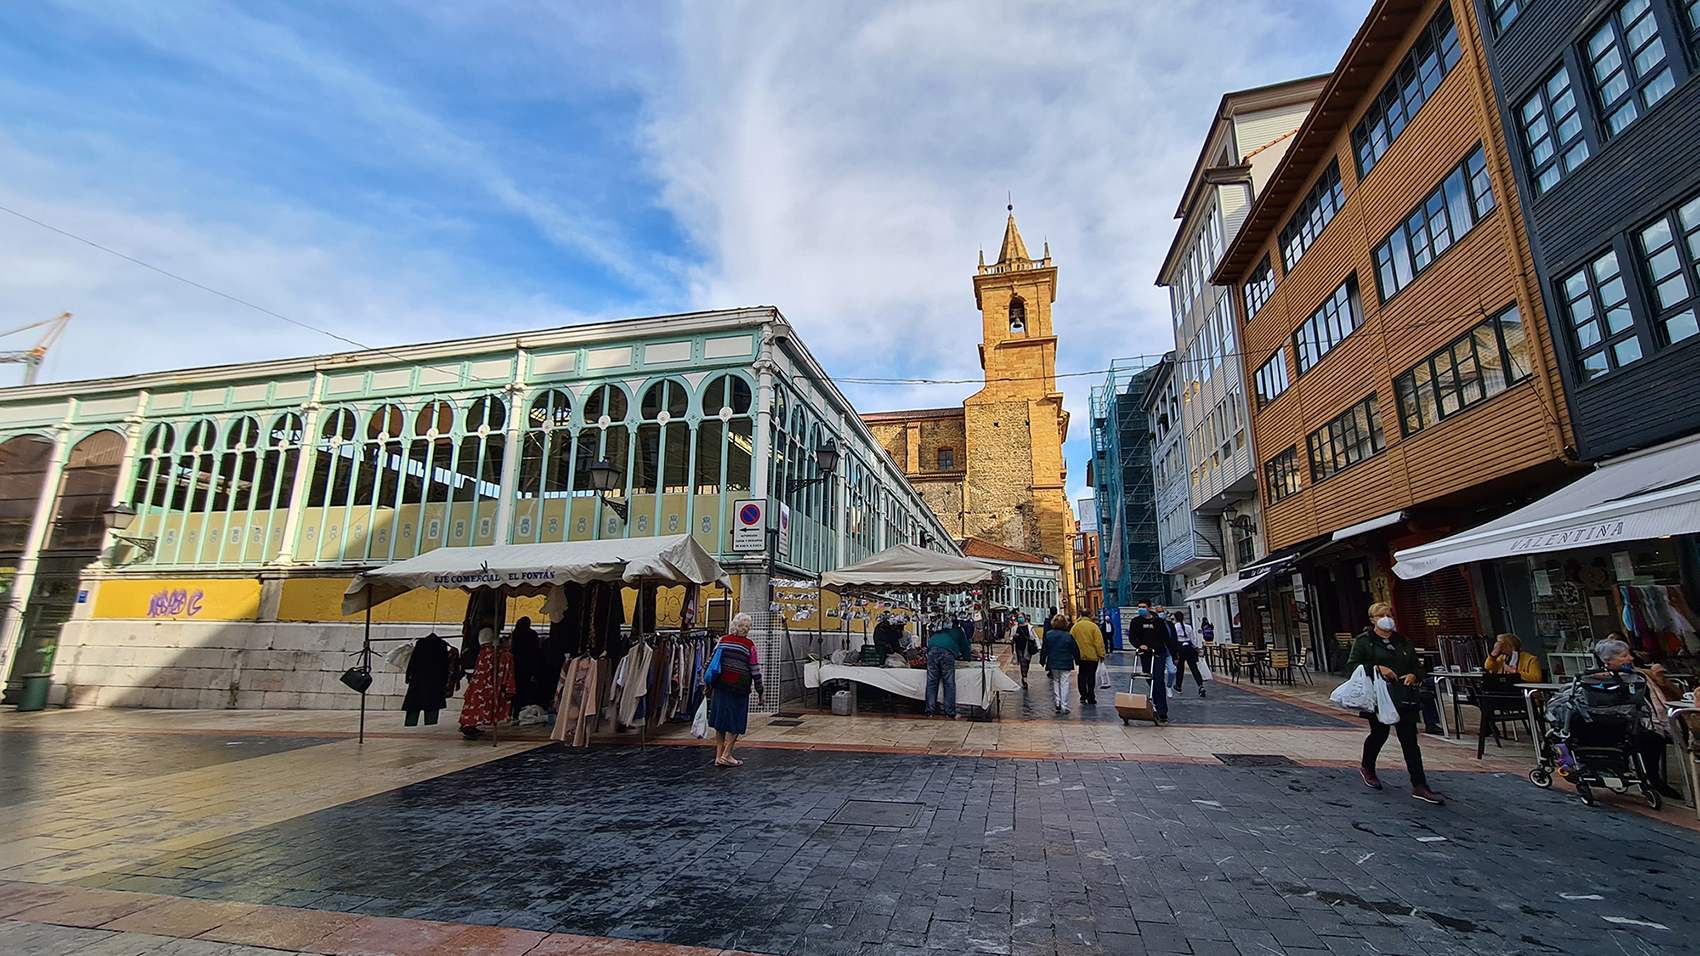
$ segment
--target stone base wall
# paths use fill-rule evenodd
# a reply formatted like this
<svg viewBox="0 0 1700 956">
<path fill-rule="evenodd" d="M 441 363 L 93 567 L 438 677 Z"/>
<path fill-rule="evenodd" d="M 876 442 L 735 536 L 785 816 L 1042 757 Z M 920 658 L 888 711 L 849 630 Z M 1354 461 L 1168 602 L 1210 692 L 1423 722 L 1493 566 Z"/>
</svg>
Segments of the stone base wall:
<svg viewBox="0 0 1700 956">
<path fill-rule="evenodd" d="M 358 624 L 152 621 L 128 620 L 75 620 L 65 624 L 55 662 L 51 702 L 59 705 L 188 709 L 358 709 L 359 696 L 338 681 L 339 676 L 358 661 L 364 627 Z M 429 631 L 419 625 L 374 625 L 373 683 L 367 694 L 368 709 L 399 710 L 406 690 L 403 675 L 382 660 L 399 643 L 377 642 L 379 638 L 419 638 Z M 458 711 L 458 700 L 449 700 L 449 706 Z M 448 636 L 452 644 L 458 644 L 458 635 Z"/>
</svg>

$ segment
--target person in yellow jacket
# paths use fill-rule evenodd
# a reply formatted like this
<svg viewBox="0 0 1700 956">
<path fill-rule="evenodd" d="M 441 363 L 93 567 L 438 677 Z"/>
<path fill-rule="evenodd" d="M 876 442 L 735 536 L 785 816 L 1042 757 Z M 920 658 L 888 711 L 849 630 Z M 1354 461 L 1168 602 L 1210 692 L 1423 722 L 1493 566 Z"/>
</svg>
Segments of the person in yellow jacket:
<svg viewBox="0 0 1700 956">
<path fill-rule="evenodd" d="M 1484 663 L 1484 669 L 1487 673 L 1513 675 L 1525 683 L 1540 683 L 1543 676 L 1539 660 L 1535 655 L 1522 652 L 1520 638 L 1511 633 L 1501 633 L 1497 638 L 1490 655 Z"/>
<path fill-rule="evenodd" d="M 1079 650 L 1079 679 L 1080 700 L 1083 705 L 1096 703 L 1097 669 L 1107 656 L 1104 635 L 1096 623 L 1086 616 L 1082 616 L 1073 625 L 1070 632 Z"/>
</svg>

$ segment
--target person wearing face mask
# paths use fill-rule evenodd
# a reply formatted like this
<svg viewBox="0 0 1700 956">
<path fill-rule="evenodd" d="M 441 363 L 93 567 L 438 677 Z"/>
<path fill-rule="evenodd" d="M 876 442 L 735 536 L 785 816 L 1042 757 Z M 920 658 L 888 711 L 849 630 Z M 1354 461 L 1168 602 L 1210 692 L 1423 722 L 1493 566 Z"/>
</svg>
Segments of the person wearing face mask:
<svg viewBox="0 0 1700 956">
<path fill-rule="evenodd" d="M 1159 725 L 1168 721 L 1168 683 L 1165 676 L 1168 661 L 1178 655 L 1177 643 L 1171 626 L 1154 614 L 1148 602 L 1140 601 L 1127 633 L 1128 646 L 1137 650 L 1142 670 L 1152 677 L 1152 703 L 1157 715 Z"/>
<path fill-rule="evenodd" d="M 1385 680 L 1398 712 L 1399 722 L 1391 728 L 1397 733 L 1410 778 L 1412 798 L 1440 806 L 1445 800 L 1428 786 L 1421 756 L 1417 722 L 1421 704 L 1421 661 L 1412 643 L 1396 631 L 1391 604 L 1378 602 L 1368 608 L 1370 625 L 1354 642 L 1347 664 L 1349 674 L 1363 665 Z M 1379 721 L 1374 714 L 1367 714 L 1371 729 L 1364 743 L 1360 772 L 1365 786 L 1375 790 L 1384 789 L 1375 771 L 1376 760 L 1389 735 L 1389 726 Z"/>
</svg>

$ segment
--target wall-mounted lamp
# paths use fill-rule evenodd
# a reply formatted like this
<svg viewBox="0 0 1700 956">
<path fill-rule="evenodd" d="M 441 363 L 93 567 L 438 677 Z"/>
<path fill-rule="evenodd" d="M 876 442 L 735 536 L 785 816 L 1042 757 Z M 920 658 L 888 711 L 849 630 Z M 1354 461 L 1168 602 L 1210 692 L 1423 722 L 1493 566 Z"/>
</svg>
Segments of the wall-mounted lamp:
<svg viewBox="0 0 1700 956">
<path fill-rule="evenodd" d="M 589 467 L 589 482 L 592 490 L 596 491 L 602 504 L 612 510 L 623 523 L 627 521 L 628 507 L 626 502 L 607 498 L 610 491 L 623 490 L 622 471 L 605 457 Z"/>
<path fill-rule="evenodd" d="M 829 480 L 835 472 L 840 460 L 840 452 L 834 440 L 829 438 L 814 451 L 818 475 L 812 478 L 791 480 L 787 485 L 787 495 L 793 494 L 799 489 Z"/>
<path fill-rule="evenodd" d="M 157 538 L 132 537 L 123 533 L 131 526 L 137 514 L 134 508 L 127 504 L 119 503 L 105 510 L 102 515 L 105 526 L 115 540 L 127 544 L 136 549 L 139 560 L 145 560 L 153 556 L 157 545 Z"/>
</svg>

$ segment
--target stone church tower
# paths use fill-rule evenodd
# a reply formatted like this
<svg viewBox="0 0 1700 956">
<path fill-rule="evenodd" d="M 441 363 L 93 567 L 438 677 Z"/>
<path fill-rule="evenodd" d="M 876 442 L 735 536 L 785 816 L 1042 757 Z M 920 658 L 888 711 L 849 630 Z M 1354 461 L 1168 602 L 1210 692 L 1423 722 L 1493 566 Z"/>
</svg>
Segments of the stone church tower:
<svg viewBox="0 0 1700 956">
<path fill-rule="evenodd" d="M 963 539 L 974 538 L 1054 560 L 1062 571 L 1065 609 L 1073 592 L 1071 540 L 1073 521 L 1066 495 L 1066 465 L 1063 453 L 1069 419 L 1056 379 L 1056 338 L 1051 320 L 1058 276 L 1046 246 L 1040 259 L 1030 257 L 1010 208 L 998 259 L 988 266 L 983 252 L 972 284 L 981 320 L 980 362 L 984 373 L 984 387 L 964 401 L 963 407 L 874 413 L 863 418 L 945 525 Z"/>
</svg>

